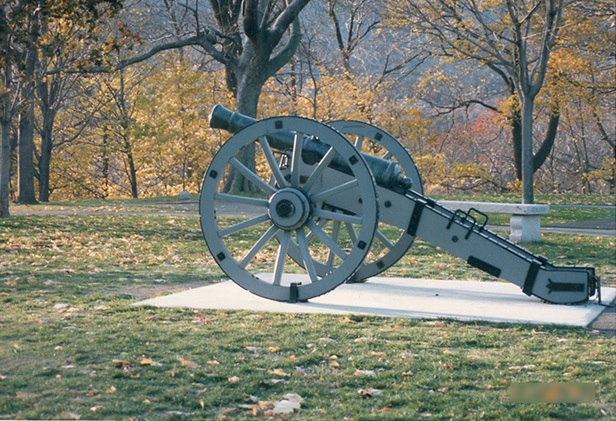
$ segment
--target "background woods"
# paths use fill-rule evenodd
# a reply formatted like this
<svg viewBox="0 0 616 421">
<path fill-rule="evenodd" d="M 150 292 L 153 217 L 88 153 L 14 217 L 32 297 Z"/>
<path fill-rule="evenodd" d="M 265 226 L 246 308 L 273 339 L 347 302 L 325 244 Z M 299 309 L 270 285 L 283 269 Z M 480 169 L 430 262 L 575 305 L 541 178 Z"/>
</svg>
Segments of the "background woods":
<svg viewBox="0 0 616 421">
<path fill-rule="evenodd" d="M 0 118 L 2 138 L 0 165 L 0 216 L 8 216 L 11 199 L 23 203 L 89 197 L 168 195 L 183 191 L 197 192 L 205 169 L 226 135 L 207 129 L 207 113 L 216 102 L 257 117 L 290 114 L 328 120 L 344 118 L 364 120 L 387 129 L 408 148 L 420 168 L 428 193 L 467 190 L 491 192 L 519 191 L 530 202 L 535 192 L 613 193 L 616 168 L 615 97 L 615 12 L 613 2 L 551 1 L 518 2 L 513 0 L 460 2 L 440 0 L 374 2 L 362 0 L 220 1 L 43 1 L 15 0 L 0 2 Z M 229 179 L 229 189 L 244 189 L 241 178 Z M 245 161 L 256 166 L 247 150 Z"/>
</svg>

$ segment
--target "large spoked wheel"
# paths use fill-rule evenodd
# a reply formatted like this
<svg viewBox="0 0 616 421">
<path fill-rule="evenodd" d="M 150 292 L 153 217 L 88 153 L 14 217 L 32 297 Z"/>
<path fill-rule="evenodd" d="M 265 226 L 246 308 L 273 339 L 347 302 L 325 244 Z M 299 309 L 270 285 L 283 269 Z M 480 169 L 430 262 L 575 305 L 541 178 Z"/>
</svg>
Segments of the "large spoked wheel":
<svg viewBox="0 0 616 421">
<path fill-rule="evenodd" d="M 312 120 L 296 117 L 280 117 L 259 121 L 237 133 L 226 142 L 215 156 L 205 175 L 200 200 L 200 217 L 202 230 L 208 247 L 219 266 L 233 281 L 256 295 L 280 301 L 302 301 L 324 294 L 352 277 L 362 263 L 368 252 L 378 224 L 378 204 L 372 174 L 354 146 L 342 135 L 332 128 Z M 232 170 L 244 176 L 254 192 L 250 194 L 225 192 L 225 182 Z M 245 217 L 216 216 L 216 209 L 242 207 Z M 254 149 L 256 160 L 254 170 L 242 163 L 241 157 L 247 149 Z M 352 235 L 342 234 L 333 228 L 340 224 L 348 225 Z M 291 245 L 297 248 L 297 263 L 287 255 Z"/>
<path fill-rule="evenodd" d="M 378 227 L 369 254 L 349 282 L 362 282 L 386 270 L 397 262 L 408 250 L 413 244 L 415 237 L 407 234 L 405 229 L 396 226 L 395 222 L 398 216 L 406 214 L 409 210 L 403 209 L 396 209 L 396 202 L 392 200 L 385 194 L 379 194 L 380 210 Z M 356 149 L 362 153 L 374 156 L 384 160 L 397 162 L 401 171 L 401 176 L 411 179 L 413 191 L 423 194 L 423 185 L 418 168 L 406 148 L 392 136 L 378 127 L 360 121 L 344 120 L 327 123 L 346 136 Z M 347 235 L 353 235 L 351 227 L 339 221 L 332 221 L 334 232 L 347 231 Z M 292 249 L 293 256 L 297 255 L 297 249 Z"/>
</svg>

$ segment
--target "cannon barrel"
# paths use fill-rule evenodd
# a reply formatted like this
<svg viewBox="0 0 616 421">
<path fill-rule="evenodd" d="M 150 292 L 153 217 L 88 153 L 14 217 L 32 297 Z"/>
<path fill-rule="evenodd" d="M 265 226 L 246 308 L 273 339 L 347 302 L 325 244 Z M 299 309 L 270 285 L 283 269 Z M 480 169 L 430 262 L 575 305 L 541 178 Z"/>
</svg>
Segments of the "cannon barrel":
<svg viewBox="0 0 616 421">
<path fill-rule="evenodd" d="M 411 188 L 413 182 L 408 178 L 402 176 L 399 165 L 395 162 L 383 159 L 367 154 L 361 153 L 372 173 L 377 185 L 403 193 Z M 211 128 L 222 129 L 232 133 L 236 133 L 254 123 L 258 120 L 230 110 L 219 104 L 212 109 L 209 118 L 209 124 Z M 303 159 L 309 162 L 315 162 L 314 155 L 316 155 L 317 160 L 323 157 L 329 148 L 328 146 L 311 136 L 304 136 Z M 282 151 L 293 147 L 294 135 L 290 133 L 278 133 L 267 136 L 268 142 L 272 148 Z M 343 159 L 335 158 L 329 166 L 346 173 L 352 173 Z"/>
</svg>

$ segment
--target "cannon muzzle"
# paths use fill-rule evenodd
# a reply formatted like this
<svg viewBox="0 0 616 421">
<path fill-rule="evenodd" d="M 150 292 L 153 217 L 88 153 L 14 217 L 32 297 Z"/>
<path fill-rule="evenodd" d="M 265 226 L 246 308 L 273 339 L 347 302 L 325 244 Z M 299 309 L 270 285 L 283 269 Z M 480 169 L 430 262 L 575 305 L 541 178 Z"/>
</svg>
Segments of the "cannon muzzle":
<svg viewBox="0 0 616 421">
<path fill-rule="evenodd" d="M 368 154 L 361 153 L 372 173 L 377 185 L 403 193 L 411 188 L 413 182 L 408 178 L 402 176 L 398 163 L 379 158 Z M 232 133 L 236 133 L 259 120 L 230 110 L 219 104 L 213 107 L 209 117 L 210 128 L 222 129 Z M 288 134 L 282 133 L 267 136 L 268 142 L 272 148 L 282 151 L 293 147 L 293 135 L 289 132 Z M 322 143 L 310 136 L 305 136 L 303 150 L 306 155 L 316 155 L 320 158 L 324 156 L 328 148 Z M 330 165 L 335 168 L 346 173 L 352 173 L 343 159 L 334 159 Z"/>
</svg>

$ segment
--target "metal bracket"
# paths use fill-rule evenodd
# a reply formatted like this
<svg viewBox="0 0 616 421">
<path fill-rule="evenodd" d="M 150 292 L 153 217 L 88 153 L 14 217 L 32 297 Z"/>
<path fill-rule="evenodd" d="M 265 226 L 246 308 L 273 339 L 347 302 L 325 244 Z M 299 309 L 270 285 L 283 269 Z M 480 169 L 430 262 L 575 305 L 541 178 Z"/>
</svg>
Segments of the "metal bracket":
<svg viewBox="0 0 616 421">
<path fill-rule="evenodd" d="M 416 236 L 418 227 L 420 222 L 423 211 L 427 203 L 421 200 L 417 200 L 413 209 L 407 230 L 407 233 L 412 236 Z"/>
<path fill-rule="evenodd" d="M 448 231 L 457 217 L 455 216 L 459 217 L 462 226 L 466 222 L 470 221 L 471 224 L 464 238 L 468 239 L 476 226 L 479 231 L 484 229 L 488 221 L 489 217 L 484 213 L 474 208 L 470 208 L 469 210 L 465 212 L 459 209 L 454 211 L 446 227 Z M 477 220 L 471 213 L 473 212 L 484 217 L 483 223 L 480 225 L 478 225 Z"/>
<path fill-rule="evenodd" d="M 541 265 L 535 262 L 531 262 L 522 289 L 523 293 L 529 296 L 532 295 L 532 292 L 537 275 L 541 266 Z"/>
</svg>

